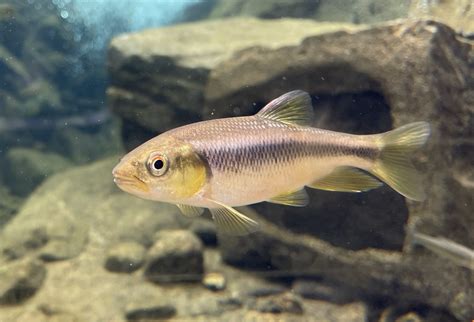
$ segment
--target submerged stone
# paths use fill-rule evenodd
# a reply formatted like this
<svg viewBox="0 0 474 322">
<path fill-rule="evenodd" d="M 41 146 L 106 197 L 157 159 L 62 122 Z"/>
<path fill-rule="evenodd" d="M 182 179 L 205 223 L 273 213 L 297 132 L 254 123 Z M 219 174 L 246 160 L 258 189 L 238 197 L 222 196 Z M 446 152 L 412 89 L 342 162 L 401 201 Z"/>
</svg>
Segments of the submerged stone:
<svg viewBox="0 0 474 322">
<path fill-rule="evenodd" d="M 16 304 L 20 304 L 29 298 L 33 296 L 42 285 L 46 275 L 46 269 L 42 263 L 30 258 L 26 259 L 7 263 L 2 263 L 0 270 L 0 304 L 12 305 Z"/>
<path fill-rule="evenodd" d="M 177 230 L 173 231 L 163 231 L 158 234 L 156 241 L 149 250 L 146 257 L 145 277 L 150 281 L 158 283 L 163 282 L 175 282 L 200 281 L 204 272 L 203 261 L 203 246 L 200 240 L 191 232 L 183 230 Z"/>
<path fill-rule="evenodd" d="M 225 276 L 221 273 L 216 272 L 212 272 L 204 275 L 202 282 L 205 287 L 211 290 L 216 291 L 222 290 L 225 288 L 226 284 L 226 280 Z"/>
<path fill-rule="evenodd" d="M 167 319 L 171 318 L 176 314 L 176 310 L 173 306 L 169 305 L 154 305 L 156 306 L 139 307 L 141 306 L 127 308 L 126 312 L 125 317 L 128 321 L 150 321 Z"/>
<path fill-rule="evenodd" d="M 106 269 L 112 272 L 118 272 L 129 273 L 134 271 L 140 268 L 144 261 L 145 254 L 145 250 L 144 246 L 136 242 L 123 242 L 112 246 L 109 250 L 106 260 L 105 265 Z"/>
</svg>

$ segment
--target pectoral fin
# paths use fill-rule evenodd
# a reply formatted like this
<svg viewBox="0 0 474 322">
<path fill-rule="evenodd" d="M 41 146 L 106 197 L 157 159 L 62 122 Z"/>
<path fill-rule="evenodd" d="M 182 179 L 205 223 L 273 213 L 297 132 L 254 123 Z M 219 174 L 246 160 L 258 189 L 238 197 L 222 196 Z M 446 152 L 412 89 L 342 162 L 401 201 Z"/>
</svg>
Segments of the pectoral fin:
<svg viewBox="0 0 474 322">
<path fill-rule="evenodd" d="M 218 202 L 212 201 L 221 208 L 210 208 L 211 213 L 214 220 L 215 221 L 219 231 L 231 235 L 244 235 L 249 234 L 258 230 L 258 223 L 233 208 Z"/>
<path fill-rule="evenodd" d="M 321 190 L 347 192 L 361 192 L 370 190 L 381 186 L 382 182 L 358 169 L 349 167 L 341 167 L 337 168 L 327 176 L 307 186 Z"/>
<path fill-rule="evenodd" d="M 267 202 L 286 205 L 290 206 L 301 207 L 302 207 L 306 206 L 309 202 L 309 198 L 307 192 L 303 189 L 289 193 L 283 194 L 272 198 Z"/>
<path fill-rule="evenodd" d="M 181 204 L 177 204 L 176 206 L 178 207 L 184 216 L 189 217 L 195 217 L 199 216 L 203 213 L 204 209 L 199 207 L 197 207 Z"/>
</svg>

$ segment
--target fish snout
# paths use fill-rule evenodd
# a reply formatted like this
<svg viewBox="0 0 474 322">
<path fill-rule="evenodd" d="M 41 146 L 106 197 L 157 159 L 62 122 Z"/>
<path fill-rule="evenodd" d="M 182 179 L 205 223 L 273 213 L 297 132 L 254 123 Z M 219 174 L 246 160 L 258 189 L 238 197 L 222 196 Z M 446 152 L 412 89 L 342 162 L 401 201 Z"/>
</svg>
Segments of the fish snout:
<svg viewBox="0 0 474 322">
<path fill-rule="evenodd" d="M 113 179 L 114 183 L 121 189 L 131 193 L 140 191 L 141 192 L 148 192 L 149 190 L 148 186 L 145 181 L 141 179 L 137 176 L 133 170 L 128 167 L 122 165 L 120 162 L 112 171 Z"/>
<path fill-rule="evenodd" d="M 122 165 L 120 163 L 114 167 L 112 171 L 113 179 L 114 183 L 115 183 L 120 186 L 121 184 L 134 181 L 133 180 L 133 177 L 126 171 L 124 170 Z"/>
</svg>

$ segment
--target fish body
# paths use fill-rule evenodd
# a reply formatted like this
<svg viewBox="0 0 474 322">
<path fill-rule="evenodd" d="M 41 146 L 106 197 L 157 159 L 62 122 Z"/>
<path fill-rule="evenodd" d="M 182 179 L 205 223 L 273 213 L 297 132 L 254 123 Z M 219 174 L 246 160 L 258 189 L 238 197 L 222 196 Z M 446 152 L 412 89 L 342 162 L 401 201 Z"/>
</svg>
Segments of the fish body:
<svg viewBox="0 0 474 322">
<path fill-rule="evenodd" d="M 232 207 L 247 205 L 269 200 L 276 196 L 298 190 L 326 176 L 339 166 L 352 166 L 368 170 L 376 159 L 379 151 L 374 140 L 366 137 L 339 133 L 309 127 L 297 126 L 255 116 L 247 116 L 206 121 L 182 127 L 168 132 L 154 140 L 159 141 L 165 139 L 177 142 L 187 142 L 206 162 L 210 175 L 201 193 L 213 200 L 218 200 Z M 189 201 L 192 205 L 213 208 L 211 204 L 203 200 L 197 195 Z"/>
<path fill-rule="evenodd" d="M 204 121 L 180 127 L 164 133 L 146 142 L 125 156 L 113 170 L 114 180 L 121 189 L 143 198 L 177 204 L 186 216 L 196 216 L 202 213 L 202 208 L 209 208 L 219 228 L 228 233 L 243 234 L 256 230 L 257 223 L 233 208 L 265 201 L 292 206 L 305 206 L 309 202 L 305 187 L 334 191 L 359 192 L 377 188 L 385 182 L 401 194 L 413 200 L 423 200 L 424 194 L 420 184 L 420 177 L 409 161 L 410 154 L 425 142 L 429 134 L 429 125 L 425 122 L 416 122 L 386 133 L 371 135 L 355 135 L 330 131 L 311 127 L 313 115 L 310 96 L 302 91 L 293 91 L 276 98 L 255 115 Z"/>
<path fill-rule="evenodd" d="M 474 270 L 474 250 L 457 243 L 448 239 L 441 237 L 434 237 L 417 232 L 412 232 L 412 242 L 423 246 L 430 250 L 441 257 L 445 258 L 449 260 L 457 265 Z"/>
</svg>

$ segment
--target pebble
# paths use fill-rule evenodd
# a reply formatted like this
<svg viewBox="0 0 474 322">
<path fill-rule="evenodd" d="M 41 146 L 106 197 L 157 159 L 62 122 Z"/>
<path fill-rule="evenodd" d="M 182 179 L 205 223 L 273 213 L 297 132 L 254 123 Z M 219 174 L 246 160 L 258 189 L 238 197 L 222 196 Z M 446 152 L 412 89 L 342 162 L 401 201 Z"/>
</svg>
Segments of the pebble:
<svg viewBox="0 0 474 322">
<path fill-rule="evenodd" d="M 214 291 L 217 291 L 225 289 L 226 285 L 226 281 L 225 276 L 221 273 L 216 272 L 212 272 L 204 275 L 202 283 L 207 288 Z"/>
<path fill-rule="evenodd" d="M 203 263 L 203 246 L 200 240 L 192 232 L 185 230 L 171 230 L 167 231 L 160 231 L 155 242 L 146 255 L 145 276 L 148 280 L 156 283 L 167 282 L 180 282 L 201 281 L 204 270 Z"/>
<path fill-rule="evenodd" d="M 25 258 L 25 259 L 4 264 L 0 264 L 0 304 L 12 305 L 21 303 L 33 296 L 42 285 L 46 275 L 46 269 L 42 263 L 35 259 Z"/>
<path fill-rule="evenodd" d="M 140 307 L 128 308 L 125 314 L 125 318 L 129 321 L 153 321 L 171 318 L 176 315 L 176 310 L 174 306 L 168 305 L 158 305 L 154 306 Z"/>
<path fill-rule="evenodd" d="M 115 245 L 110 248 L 106 258 L 105 267 L 108 271 L 115 272 L 130 273 L 138 269 L 143 265 L 145 254 L 145 250 L 144 246 L 136 242 L 123 242 Z"/>
<path fill-rule="evenodd" d="M 255 309 L 263 313 L 271 313 L 275 314 L 286 313 L 299 314 L 303 314 L 303 308 L 299 300 L 295 298 L 288 296 L 280 296 L 276 297 L 265 298 L 260 300 L 255 304 Z"/>
</svg>

